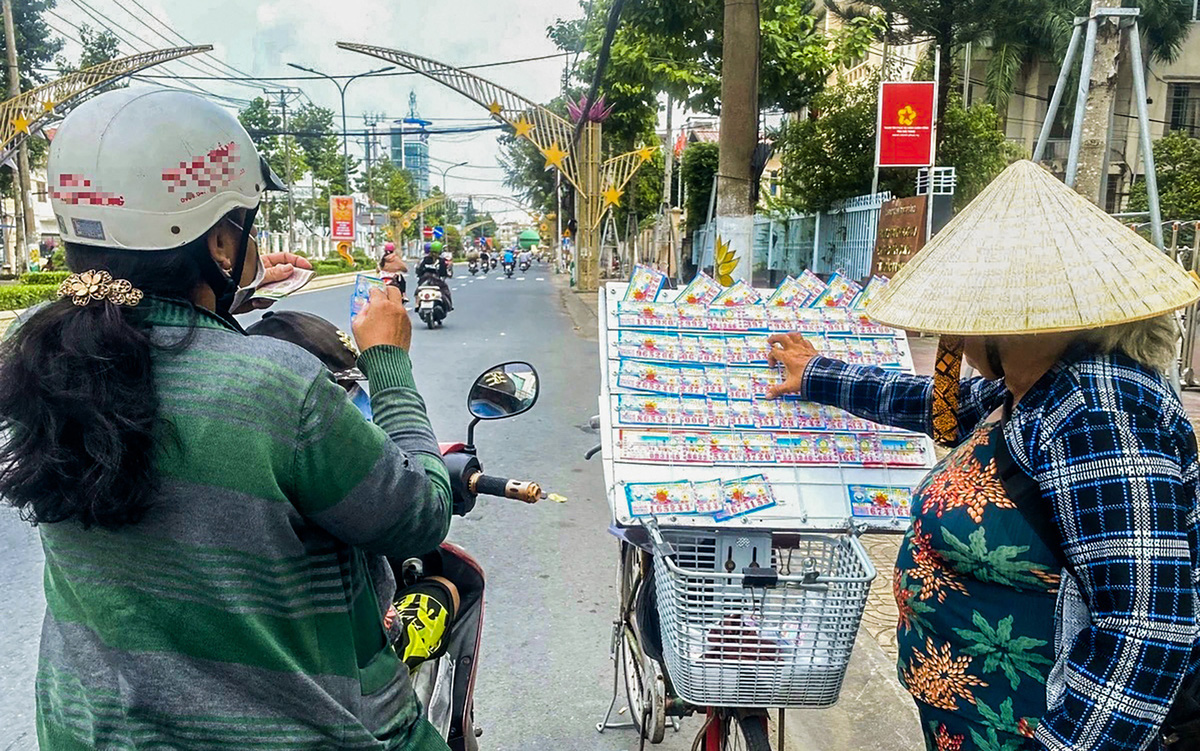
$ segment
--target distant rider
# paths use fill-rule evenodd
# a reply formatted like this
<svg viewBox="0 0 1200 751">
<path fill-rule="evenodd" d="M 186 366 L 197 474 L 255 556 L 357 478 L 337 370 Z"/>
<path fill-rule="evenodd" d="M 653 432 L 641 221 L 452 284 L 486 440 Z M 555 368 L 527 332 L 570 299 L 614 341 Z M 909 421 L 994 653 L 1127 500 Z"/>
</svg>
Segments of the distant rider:
<svg viewBox="0 0 1200 751">
<path fill-rule="evenodd" d="M 454 308 L 449 287 L 445 280 L 448 275 L 444 259 L 440 258 L 430 242 L 425 244 L 425 255 L 416 267 L 416 273 L 419 285 L 426 284 L 432 284 L 440 288 L 448 310 L 453 310 Z"/>
<path fill-rule="evenodd" d="M 398 287 L 403 295 L 406 291 L 406 280 L 405 275 L 408 271 L 407 265 L 396 250 L 395 243 L 387 242 L 384 246 L 384 251 L 378 266 L 378 273 L 388 284 Z"/>
</svg>

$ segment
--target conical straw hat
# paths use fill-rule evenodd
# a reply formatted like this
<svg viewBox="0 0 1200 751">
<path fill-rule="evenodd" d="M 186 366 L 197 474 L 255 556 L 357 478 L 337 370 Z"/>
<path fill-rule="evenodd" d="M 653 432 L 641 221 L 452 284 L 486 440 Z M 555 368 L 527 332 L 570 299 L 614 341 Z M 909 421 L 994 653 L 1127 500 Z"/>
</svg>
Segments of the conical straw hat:
<svg viewBox="0 0 1200 751">
<path fill-rule="evenodd" d="M 1153 246 L 1030 160 L 1012 164 L 922 249 L 865 308 L 869 316 L 885 324 L 909 330 L 943 334 L 986 335 L 1082 330 L 1150 318 L 1185 306 L 1200 299 L 1200 281 Z"/>
</svg>

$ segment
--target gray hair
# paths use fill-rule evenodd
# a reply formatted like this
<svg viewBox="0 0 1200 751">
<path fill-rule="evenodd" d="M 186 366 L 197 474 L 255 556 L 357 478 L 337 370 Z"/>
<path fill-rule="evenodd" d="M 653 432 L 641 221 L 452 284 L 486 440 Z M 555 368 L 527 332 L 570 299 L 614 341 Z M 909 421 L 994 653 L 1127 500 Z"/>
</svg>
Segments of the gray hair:
<svg viewBox="0 0 1200 751">
<path fill-rule="evenodd" d="M 1102 353 L 1120 352 L 1143 365 L 1165 373 L 1170 371 L 1179 356 L 1178 343 L 1181 333 L 1178 317 L 1174 312 L 1152 318 L 1089 330 L 1081 333 L 1080 340 L 1089 344 Z"/>
</svg>

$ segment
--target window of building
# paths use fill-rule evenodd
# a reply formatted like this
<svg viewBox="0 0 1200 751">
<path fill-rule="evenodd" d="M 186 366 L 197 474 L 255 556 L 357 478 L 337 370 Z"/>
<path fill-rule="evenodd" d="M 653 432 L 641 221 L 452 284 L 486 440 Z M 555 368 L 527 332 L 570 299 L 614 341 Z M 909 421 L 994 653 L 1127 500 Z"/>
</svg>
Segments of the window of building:
<svg viewBox="0 0 1200 751">
<path fill-rule="evenodd" d="M 1170 127 L 1170 131 L 1182 131 L 1193 137 L 1200 137 L 1200 83 L 1170 83 L 1168 90 L 1168 106 Z"/>
</svg>

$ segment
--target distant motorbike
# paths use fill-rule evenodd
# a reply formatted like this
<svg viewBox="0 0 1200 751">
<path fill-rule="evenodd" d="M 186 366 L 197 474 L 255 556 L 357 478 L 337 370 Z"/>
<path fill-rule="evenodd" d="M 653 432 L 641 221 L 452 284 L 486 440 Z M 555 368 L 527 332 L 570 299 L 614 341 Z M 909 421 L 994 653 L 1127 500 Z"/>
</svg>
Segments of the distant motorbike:
<svg viewBox="0 0 1200 751">
<path fill-rule="evenodd" d="M 476 258 L 468 262 L 468 270 L 471 275 L 474 276 L 478 273 L 479 269 L 479 262 Z"/>
<path fill-rule="evenodd" d="M 498 264 L 498 260 L 494 255 L 491 259 L 491 269 L 494 270 L 496 269 Z"/>
<path fill-rule="evenodd" d="M 531 265 L 529 260 L 523 260 L 520 264 L 520 271 L 523 273 L 528 272 Z"/>
<path fill-rule="evenodd" d="M 441 287 L 428 276 L 421 280 L 416 290 L 417 310 L 419 316 L 429 329 L 441 326 L 449 311 L 449 307 L 445 301 Z"/>
<path fill-rule="evenodd" d="M 514 263 L 506 262 L 503 265 L 504 273 L 507 278 L 512 278 L 514 271 Z"/>
</svg>

